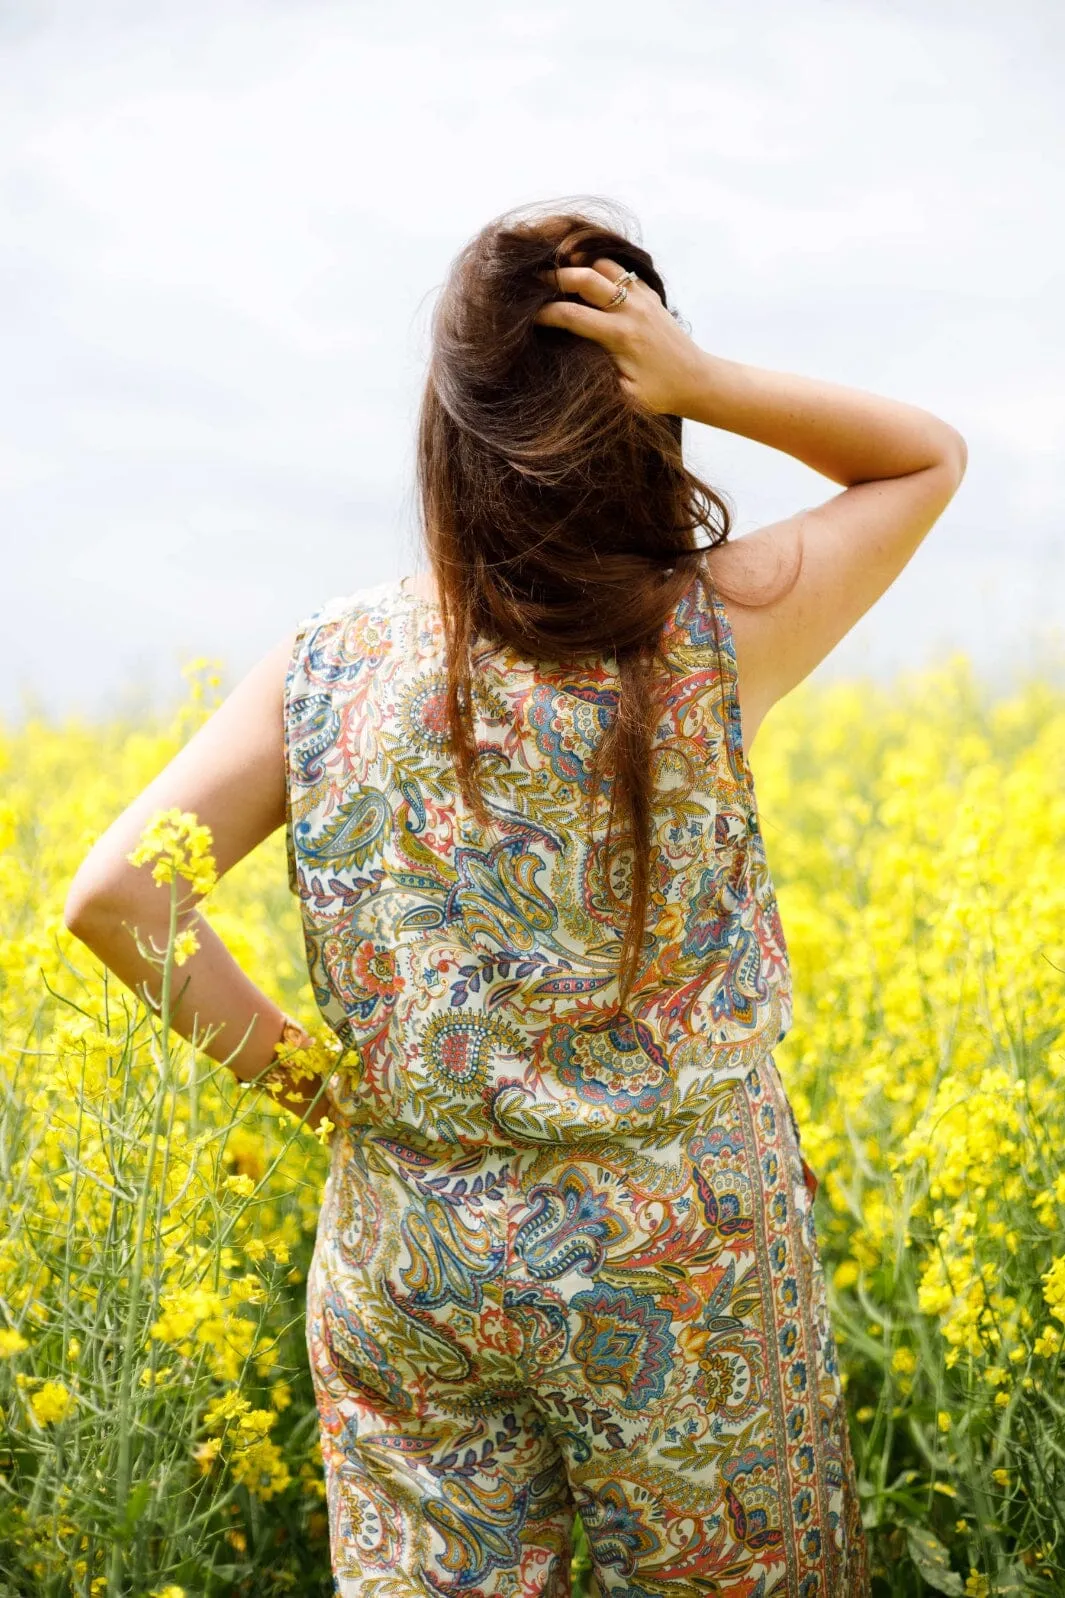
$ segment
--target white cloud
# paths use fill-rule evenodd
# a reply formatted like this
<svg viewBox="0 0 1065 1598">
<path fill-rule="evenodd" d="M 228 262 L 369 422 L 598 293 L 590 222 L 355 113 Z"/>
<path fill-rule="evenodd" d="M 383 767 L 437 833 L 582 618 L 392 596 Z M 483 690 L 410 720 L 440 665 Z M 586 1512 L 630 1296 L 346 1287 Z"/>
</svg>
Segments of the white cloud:
<svg viewBox="0 0 1065 1598">
<path fill-rule="evenodd" d="M 411 438 L 433 293 L 455 249 L 488 217 L 518 201 L 600 193 L 631 206 L 699 340 L 737 358 L 820 373 L 939 408 L 970 438 L 970 477 L 926 551 L 825 668 L 842 669 L 864 648 L 888 670 L 937 634 L 971 640 L 972 592 L 949 568 L 975 540 L 999 609 L 1017 629 L 1065 620 L 1065 594 L 1039 563 L 1060 526 L 1062 207 L 1054 153 L 1061 147 L 1060 36 L 1042 14 L 990 6 L 754 2 L 741 8 L 622 0 L 609 11 L 554 5 L 308 3 L 88 0 L 76 10 L 7 7 L 0 24 L 0 211 L 6 238 L 0 317 L 8 380 L 0 400 L 0 502 L 15 620 L 3 690 L 15 705 L 21 681 L 58 703 L 94 704 L 149 654 L 165 678 L 177 638 L 242 668 L 320 597 L 409 568 Z M 736 500 L 741 530 L 835 491 L 795 463 L 697 429 L 692 452 Z M 42 598 L 70 621 L 83 654 L 76 674 L 39 621 Z M 1001 627 L 984 629 L 974 648 L 1011 649 Z M 88 589 L 100 635 L 77 629 Z"/>
</svg>

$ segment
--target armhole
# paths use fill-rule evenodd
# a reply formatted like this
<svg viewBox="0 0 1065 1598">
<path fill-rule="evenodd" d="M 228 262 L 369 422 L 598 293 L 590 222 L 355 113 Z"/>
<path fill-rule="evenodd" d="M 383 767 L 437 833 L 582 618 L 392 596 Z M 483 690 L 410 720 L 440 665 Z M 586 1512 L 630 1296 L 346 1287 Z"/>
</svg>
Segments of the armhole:
<svg viewBox="0 0 1065 1598">
<path fill-rule="evenodd" d="M 296 754 L 293 737 L 297 700 L 310 691 L 310 672 L 307 664 L 315 639 L 323 626 L 351 614 L 353 610 L 389 590 L 391 583 L 380 583 L 372 588 L 358 588 L 350 594 L 337 594 L 304 618 L 297 628 L 285 675 L 285 691 L 281 700 L 281 718 L 285 751 L 285 850 L 289 890 L 299 896 L 299 852 L 296 848 L 296 821 L 293 804 L 293 790 L 296 785 Z M 321 685 L 314 690 L 321 695 Z"/>
<path fill-rule="evenodd" d="M 307 659 L 315 636 L 322 625 L 340 615 L 351 603 L 354 596 L 336 596 L 320 606 L 298 624 L 284 678 L 282 713 L 285 774 L 285 820 L 284 824 L 288 885 L 294 895 L 299 895 L 299 881 L 294 831 L 293 790 L 296 779 L 293 737 L 294 705 L 308 687 Z"/>
<path fill-rule="evenodd" d="M 314 617 L 308 617 L 299 624 L 285 674 L 283 696 L 283 740 L 285 767 L 285 841 L 289 890 L 296 896 L 299 892 L 299 884 L 294 836 L 294 823 L 292 797 L 294 774 L 292 738 L 293 700 L 300 691 L 300 684 L 305 678 L 304 664 L 308 634 L 315 626 Z"/>
<path fill-rule="evenodd" d="M 729 766 L 736 778 L 750 788 L 751 776 L 743 743 L 741 712 L 738 691 L 738 673 L 733 635 L 726 607 L 708 571 L 706 581 L 714 622 L 714 640 L 719 672 L 722 724 L 724 732 Z"/>
</svg>

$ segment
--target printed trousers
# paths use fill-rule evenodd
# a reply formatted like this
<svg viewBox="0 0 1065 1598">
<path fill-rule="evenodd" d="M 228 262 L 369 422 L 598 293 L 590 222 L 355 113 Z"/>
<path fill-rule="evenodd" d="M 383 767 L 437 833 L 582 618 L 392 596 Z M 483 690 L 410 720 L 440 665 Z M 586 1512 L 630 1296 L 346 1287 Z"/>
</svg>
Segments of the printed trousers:
<svg viewBox="0 0 1065 1598">
<path fill-rule="evenodd" d="M 802 1158 L 794 1116 L 770 1053 L 743 1078 L 723 1082 L 711 1116 L 663 1148 L 635 1138 L 569 1145 L 443 1149 L 376 1129 L 337 1130 L 307 1288 L 307 1343 L 320 1418 L 335 1592 L 343 1598 L 432 1594 L 553 1598 L 569 1593 L 574 1511 L 587 1532 L 599 1592 L 638 1598 L 704 1593 L 724 1598 L 864 1598 L 869 1577 L 844 1405 L 812 1212 L 814 1177 Z"/>
</svg>

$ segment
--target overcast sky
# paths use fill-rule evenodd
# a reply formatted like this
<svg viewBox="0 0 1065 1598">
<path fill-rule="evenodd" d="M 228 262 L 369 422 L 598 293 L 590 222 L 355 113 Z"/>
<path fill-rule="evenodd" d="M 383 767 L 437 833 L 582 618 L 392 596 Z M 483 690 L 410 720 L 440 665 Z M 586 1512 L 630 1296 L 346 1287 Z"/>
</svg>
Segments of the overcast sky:
<svg viewBox="0 0 1065 1598">
<path fill-rule="evenodd" d="M 970 442 L 969 475 L 953 504 L 897 584 L 819 670 L 819 675 L 893 672 L 961 647 L 989 677 L 1065 658 L 1063 158 L 1065 35 L 1058 0 L 954 4 L 602 0 L 599 4 L 249 0 L 0 0 L 0 515 L 5 593 L 0 713 L 103 711 L 181 696 L 181 661 L 204 654 L 223 662 L 227 686 L 324 599 L 414 570 L 413 431 L 433 296 L 456 249 L 493 214 L 521 202 L 594 193 L 630 209 L 698 343 L 731 358 L 851 383 L 925 405 L 958 426 Z M 738 534 L 830 496 L 834 487 L 786 458 L 716 431 L 689 426 L 689 458 L 731 497 Z"/>
</svg>

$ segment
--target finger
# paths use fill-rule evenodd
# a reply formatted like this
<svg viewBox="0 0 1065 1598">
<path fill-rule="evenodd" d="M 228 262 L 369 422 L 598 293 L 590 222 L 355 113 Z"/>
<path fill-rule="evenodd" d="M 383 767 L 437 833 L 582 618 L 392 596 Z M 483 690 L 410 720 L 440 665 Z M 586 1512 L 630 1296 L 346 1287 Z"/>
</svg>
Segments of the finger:
<svg viewBox="0 0 1065 1598">
<path fill-rule="evenodd" d="M 628 279 L 627 286 L 628 293 L 626 302 L 631 306 L 635 303 L 639 304 L 644 299 L 659 299 L 657 292 L 641 279 L 638 274 Z M 600 258 L 593 263 L 595 269 L 609 277 L 611 284 L 611 294 L 616 293 L 616 287 L 621 278 L 625 276 L 625 269 L 618 263 L 609 258 Z"/>
<path fill-rule="evenodd" d="M 592 264 L 593 268 L 608 279 L 612 284 L 616 284 L 619 279 L 625 275 L 625 268 L 611 258 L 603 257 L 595 260 Z"/>
<path fill-rule="evenodd" d="M 541 280 L 552 284 L 561 293 L 577 293 L 590 304 L 602 309 L 607 308 L 615 293 L 614 280 L 593 267 L 579 266 L 569 266 L 538 274 Z"/>
<path fill-rule="evenodd" d="M 617 324 L 613 321 L 613 314 L 574 301 L 549 301 L 538 310 L 533 319 L 537 324 L 561 328 L 589 338 L 607 347 L 611 347 L 615 340 Z"/>
</svg>

